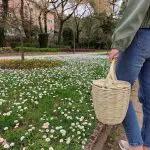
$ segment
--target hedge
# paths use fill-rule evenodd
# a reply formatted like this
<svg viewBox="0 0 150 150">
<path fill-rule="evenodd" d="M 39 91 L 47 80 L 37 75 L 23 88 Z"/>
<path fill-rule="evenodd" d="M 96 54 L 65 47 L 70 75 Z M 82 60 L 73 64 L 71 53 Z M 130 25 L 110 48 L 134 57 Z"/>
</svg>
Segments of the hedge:
<svg viewBox="0 0 150 150">
<path fill-rule="evenodd" d="M 81 48 L 77 48 L 76 47 L 75 52 L 93 52 L 100 51 L 100 49 L 95 49 Z M 61 48 L 61 51 L 64 52 L 73 52 L 74 50 L 75 49 L 67 48 Z"/>
<path fill-rule="evenodd" d="M 60 52 L 60 48 L 42 48 L 28 47 L 23 47 L 23 50 L 26 52 Z M 18 52 L 21 51 L 21 47 L 18 47 L 14 48 L 14 51 Z"/>
<path fill-rule="evenodd" d="M 40 46 L 36 43 L 23 43 L 23 46 L 26 47 L 38 47 Z M 13 49 L 17 47 L 21 47 L 21 43 L 19 42 L 10 42 L 10 45 Z"/>
</svg>

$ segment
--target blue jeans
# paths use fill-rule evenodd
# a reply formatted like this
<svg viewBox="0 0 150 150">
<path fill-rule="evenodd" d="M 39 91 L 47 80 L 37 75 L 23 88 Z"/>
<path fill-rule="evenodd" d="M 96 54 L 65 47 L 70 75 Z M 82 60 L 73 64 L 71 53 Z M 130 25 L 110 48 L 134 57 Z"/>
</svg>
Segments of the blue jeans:
<svg viewBox="0 0 150 150">
<path fill-rule="evenodd" d="M 143 122 L 142 129 L 139 127 L 136 114 L 131 100 L 130 99 L 128 110 L 125 118 L 123 122 L 123 124 L 129 144 L 132 146 L 139 146 L 144 145 L 148 147 L 150 147 L 150 28 L 140 28 L 137 32 L 132 42 L 128 48 L 123 52 L 120 52 L 119 56 L 118 57 L 119 60 L 116 65 L 116 71 L 117 79 L 127 81 L 131 83 L 132 86 L 137 78 L 138 80 L 139 78 L 139 87 L 138 94 L 139 100 L 142 104 L 143 112 Z"/>
</svg>

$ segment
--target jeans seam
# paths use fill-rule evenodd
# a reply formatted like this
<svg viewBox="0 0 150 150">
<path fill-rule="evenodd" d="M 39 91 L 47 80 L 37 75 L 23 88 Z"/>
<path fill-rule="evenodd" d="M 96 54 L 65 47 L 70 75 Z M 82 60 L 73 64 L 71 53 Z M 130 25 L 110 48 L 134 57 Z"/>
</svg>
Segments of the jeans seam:
<svg viewBox="0 0 150 150">
<path fill-rule="evenodd" d="M 143 102 L 142 106 L 142 108 L 144 104 L 145 106 L 145 96 L 143 86 L 143 79 L 141 79 L 140 82 L 142 88 L 142 92 L 143 96 L 142 94 L 143 99 L 142 97 L 142 104 Z M 145 121 L 143 116 L 143 120 L 142 133 L 142 138 L 144 142 L 145 140 L 145 127 L 146 129 L 145 125 L 144 121 L 145 123 Z M 143 110 L 143 114 L 144 116 L 144 112 Z M 142 69 L 141 70 L 142 72 Z M 141 74 L 141 76 L 142 76 L 142 75 Z"/>
<path fill-rule="evenodd" d="M 143 122 L 142 133 L 142 137 L 145 142 L 145 130 L 146 126 L 145 128 L 146 124 L 145 126 L 144 122 L 145 121 L 143 117 Z"/>
</svg>

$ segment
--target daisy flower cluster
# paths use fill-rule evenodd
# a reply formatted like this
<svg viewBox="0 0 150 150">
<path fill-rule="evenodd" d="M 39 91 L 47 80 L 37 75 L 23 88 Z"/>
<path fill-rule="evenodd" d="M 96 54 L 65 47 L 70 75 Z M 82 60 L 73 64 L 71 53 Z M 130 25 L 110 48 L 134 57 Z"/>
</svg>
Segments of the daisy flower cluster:
<svg viewBox="0 0 150 150">
<path fill-rule="evenodd" d="M 0 72 L 0 124 L 0 130 L 1 134 L 0 141 L 0 149 L 19 149 L 28 150 L 32 149 L 43 150 L 52 150 L 83 149 L 87 141 L 95 126 L 96 122 L 91 96 L 91 85 L 93 80 L 105 77 L 108 69 L 108 64 L 106 60 L 92 57 L 92 59 L 83 59 L 65 60 L 66 64 L 63 66 L 53 68 L 25 70 L 8 70 Z"/>
</svg>

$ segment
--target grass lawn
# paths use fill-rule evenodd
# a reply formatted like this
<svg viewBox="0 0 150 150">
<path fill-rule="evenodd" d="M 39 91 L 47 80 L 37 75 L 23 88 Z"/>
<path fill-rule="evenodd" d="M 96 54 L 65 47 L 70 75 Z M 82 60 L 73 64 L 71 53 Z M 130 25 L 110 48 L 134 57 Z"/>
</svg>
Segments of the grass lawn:
<svg viewBox="0 0 150 150">
<path fill-rule="evenodd" d="M 0 72 L 0 136 L 8 141 L 6 145 L 5 143 L 5 148 L 16 150 L 82 150 L 89 136 L 92 132 L 95 126 L 96 121 L 92 104 L 91 97 L 91 86 L 92 80 L 98 79 L 106 76 L 108 68 L 108 64 L 107 61 L 99 59 L 95 59 L 91 60 L 85 60 L 69 61 L 63 66 L 52 68 L 43 69 L 23 70 L 9 70 Z M 4 150 L 4 147 L 0 145 L 0 150 Z"/>
</svg>

